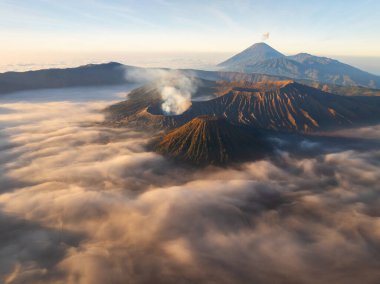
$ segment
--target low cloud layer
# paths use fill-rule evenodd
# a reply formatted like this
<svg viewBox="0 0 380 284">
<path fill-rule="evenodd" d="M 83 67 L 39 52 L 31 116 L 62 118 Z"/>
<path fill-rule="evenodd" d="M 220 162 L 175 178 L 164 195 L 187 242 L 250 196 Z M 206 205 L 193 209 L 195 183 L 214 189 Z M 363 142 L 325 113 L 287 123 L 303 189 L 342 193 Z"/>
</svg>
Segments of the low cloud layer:
<svg viewBox="0 0 380 284">
<path fill-rule="evenodd" d="M 110 102 L 98 101 L 83 103 L 68 101 L 62 102 L 14 103 L 2 104 L 0 114 L 0 231 L 0 279 L 5 283 L 78 283 L 82 284 L 131 283 L 378 283 L 380 262 L 380 200 L 379 196 L 380 152 L 377 147 L 345 148 L 340 143 L 305 140 L 297 142 L 298 154 L 294 153 L 282 138 L 275 141 L 279 148 L 277 155 L 271 159 L 243 164 L 239 168 L 198 170 L 171 164 L 162 157 L 143 149 L 150 135 L 127 129 L 112 129 L 101 126 L 102 116 L 99 111 Z M 371 129 L 379 133 L 378 126 Z M 361 128 L 358 133 L 369 130 Z"/>
</svg>

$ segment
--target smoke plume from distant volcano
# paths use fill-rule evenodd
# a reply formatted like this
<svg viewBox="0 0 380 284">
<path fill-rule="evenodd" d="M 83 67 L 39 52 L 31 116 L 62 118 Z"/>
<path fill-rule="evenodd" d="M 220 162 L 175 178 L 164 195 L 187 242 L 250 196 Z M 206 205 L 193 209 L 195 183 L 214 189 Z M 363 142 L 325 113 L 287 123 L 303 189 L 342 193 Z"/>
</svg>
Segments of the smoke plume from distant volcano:
<svg viewBox="0 0 380 284">
<path fill-rule="evenodd" d="M 262 34 L 262 39 L 261 37 L 262 41 L 265 41 L 269 39 L 270 35 L 270 34 L 271 33 L 267 32 Z"/>
</svg>

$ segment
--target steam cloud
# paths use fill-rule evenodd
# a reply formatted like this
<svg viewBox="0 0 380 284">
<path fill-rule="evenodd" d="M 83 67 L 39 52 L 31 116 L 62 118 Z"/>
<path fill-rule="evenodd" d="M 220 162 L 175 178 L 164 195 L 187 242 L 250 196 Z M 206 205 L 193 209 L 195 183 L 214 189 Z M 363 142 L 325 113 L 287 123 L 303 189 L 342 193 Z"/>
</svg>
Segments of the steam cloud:
<svg viewBox="0 0 380 284">
<path fill-rule="evenodd" d="M 163 102 L 161 106 L 163 111 L 167 114 L 175 114 L 177 115 L 182 113 L 190 107 L 191 103 L 191 96 L 193 92 L 192 84 L 190 80 L 186 77 L 179 79 L 181 83 L 176 83 L 175 86 L 168 86 L 165 84 L 161 91 L 161 95 L 164 102 Z"/>
<path fill-rule="evenodd" d="M 176 70 L 154 69 L 145 70 L 145 68 L 137 71 L 131 71 L 127 74 L 127 78 L 134 81 L 147 82 L 154 82 L 161 93 L 161 97 L 163 101 L 161 107 L 164 113 L 168 115 L 177 115 L 182 113 L 188 109 L 191 105 L 191 100 L 192 96 L 196 91 L 198 87 L 198 83 L 196 79 L 186 75 Z"/>
<path fill-rule="evenodd" d="M 267 32 L 263 34 L 262 35 L 262 40 L 265 41 L 269 39 L 270 35 L 270 34 L 271 33 Z"/>
<path fill-rule="evenodd" d="M 327 147 L 323 144 L 305 140 L 296 145 L 300 150 L 295 154 L 281 147 L 275 159 L 247 163 L 238 168 L 222 169 L 210 168 L 200 171 L 173 165 L 160 156 L 144 150 L 148 135 L 128 129 L 109 129 L 97 124 L 102 118 L 98 111 L 108 104 L 101 101 L 86 103 L 67 102 L 13 103 L 3 104 L 0 110 L 0 185 L 0 278 L 3 283 L 78 283 L 82 284 L 125 283 L 377 283 L 380 278 L 380 182 L 380 150 L 375 147 L 366 147 L 362 150 L 346 148 L 339 144 Z M 307 154 L 312 149 L 313 155 L 302 155 L 303 149 Z M 371 129 L 379 133 L 379 126 Z M 278 144 L 286 143 L 278 139 Z"/>
</svg>

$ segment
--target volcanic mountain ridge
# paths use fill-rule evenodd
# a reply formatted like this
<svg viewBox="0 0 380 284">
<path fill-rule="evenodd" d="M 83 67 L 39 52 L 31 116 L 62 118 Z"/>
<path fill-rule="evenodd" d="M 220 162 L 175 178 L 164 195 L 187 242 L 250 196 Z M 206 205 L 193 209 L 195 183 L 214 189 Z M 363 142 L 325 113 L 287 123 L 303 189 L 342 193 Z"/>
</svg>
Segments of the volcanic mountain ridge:
<svg viewBox="0 0 380 284">
<path fill-rule="evenodd" d="M 241 81 L 239 82 L 217 82 L 213 89 L 215 98 L 204 101 L 193 101 L 190 107 L 183 113 L 179 115 L 165 115 L 161 109 L 162 100 L 159 91 L 153 87 L 149 88 L 145 87 L 136 90 L 131 93 L 126 101 L 113 105 L 107 109 L 108 120 L 115 125 L 121 126 L 126 125 L 154 129 L 172 129 L 183 125 L 196 117 L 205 115 L 223 117 L 232 124 L 270 130 L 290 132 L 309 132 L 333 129 L 373 123 L 380 120 L 380 97 L 346 97 L 329 93 L 291 81 L 271 81 L 256 83 Z"/>
</svg>

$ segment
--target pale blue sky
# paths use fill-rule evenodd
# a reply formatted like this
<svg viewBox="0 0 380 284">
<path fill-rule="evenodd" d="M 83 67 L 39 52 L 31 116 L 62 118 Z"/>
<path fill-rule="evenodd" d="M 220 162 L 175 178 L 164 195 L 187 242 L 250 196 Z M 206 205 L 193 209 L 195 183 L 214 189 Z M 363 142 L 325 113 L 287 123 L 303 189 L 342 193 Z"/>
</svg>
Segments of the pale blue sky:
<svg viewBox="0 0 380 284">
<path fill-rule="evenodd" d="M 64 52 L 96 52 L 100 53 L 115 52 L 235 52 L 261 40 L 262 34 L 269 32 L 268 43 L 280 51 L 289 54 L 303 51 L 321 55 L 329 55 L 380 56 L 380 1 L 376 0 L 266 0 L 225 0 L 213 1 L 141 0 L 0 0 L 0 36 L 1 40 L 0 51 L 3 58 L 38 53 L 46 54 Z"/>
</svg>

